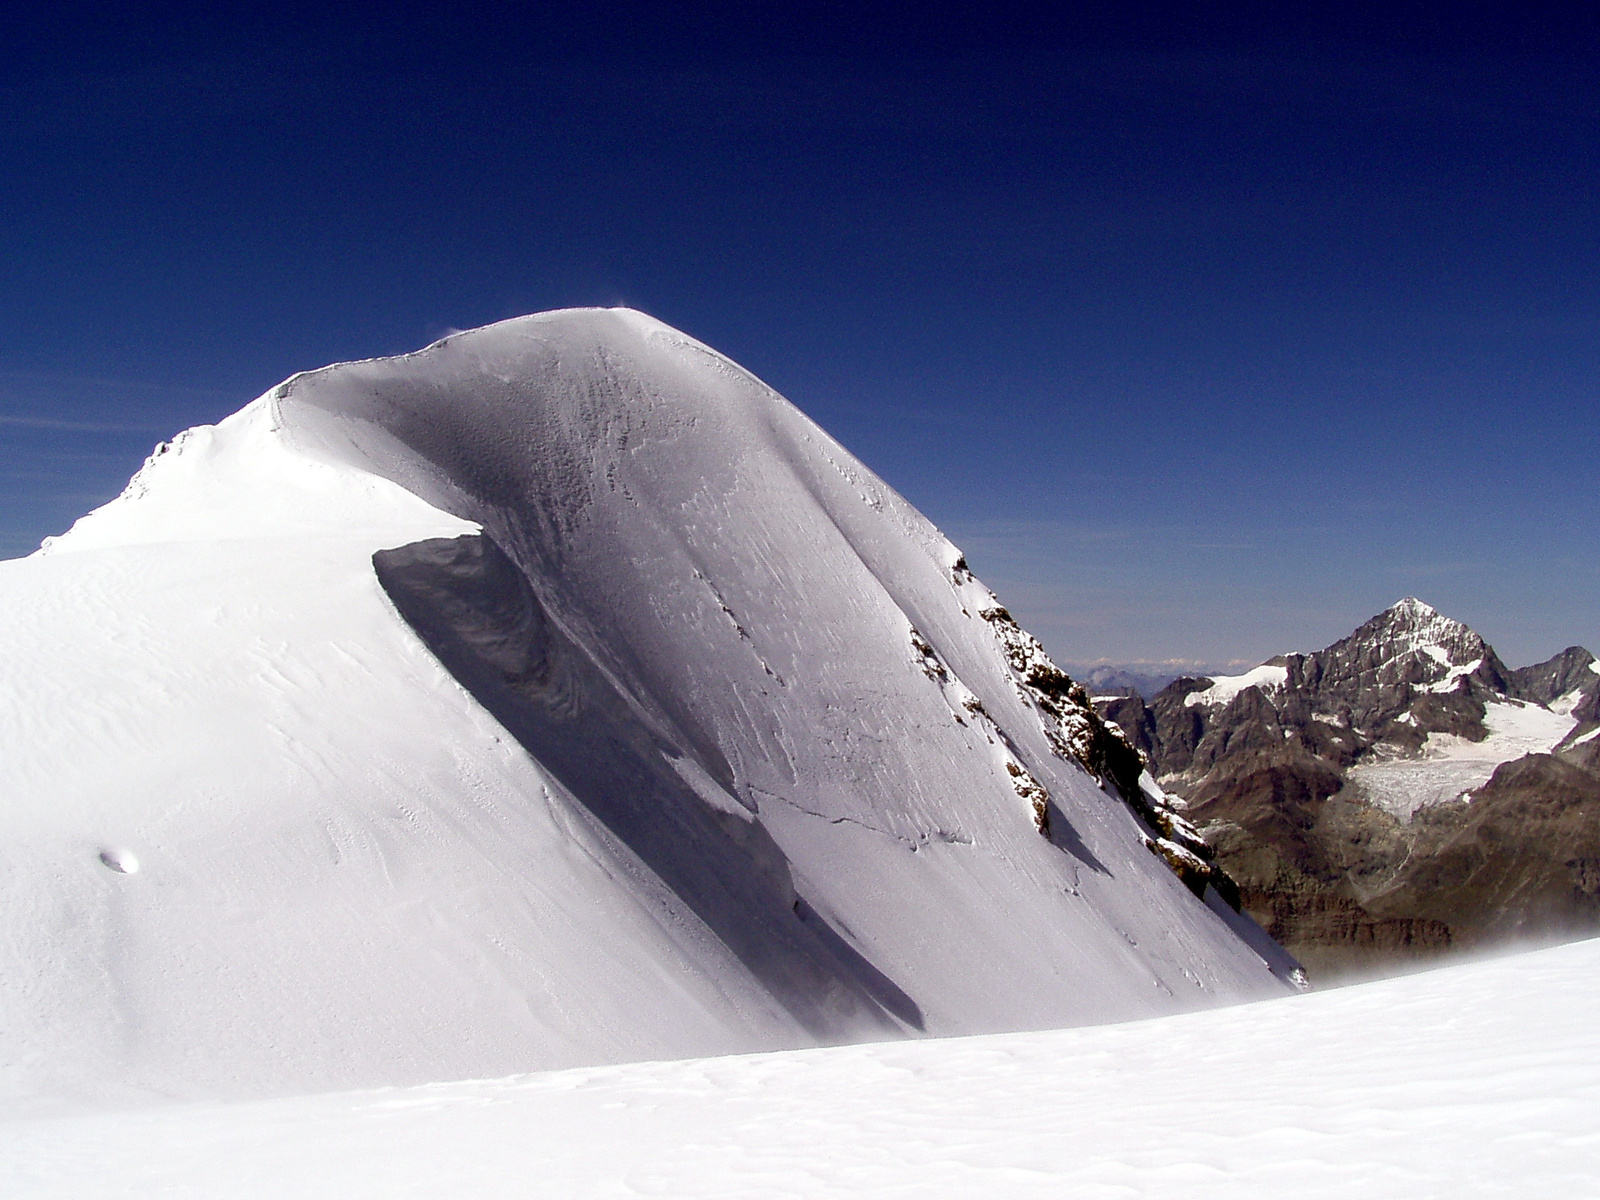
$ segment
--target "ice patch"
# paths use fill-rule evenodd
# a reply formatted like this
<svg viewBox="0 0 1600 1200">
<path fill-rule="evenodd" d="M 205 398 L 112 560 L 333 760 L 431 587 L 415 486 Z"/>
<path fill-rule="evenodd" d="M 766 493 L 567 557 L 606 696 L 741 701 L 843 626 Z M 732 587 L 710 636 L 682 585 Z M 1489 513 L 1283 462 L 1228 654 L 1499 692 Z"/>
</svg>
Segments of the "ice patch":
<svg viewBox="0 0 1600 1200">
<path fill-rule="evenodd" d="M 1556 699 L 1550 705 L 1550 711 L 1562 716 L 1569 716 L 1585 698 L 1586 694 L 1581 688 L 1575 688 Z"/>
<path fill-rule="evenodd" d="M 1453 690 L 1458 679 L 1471 674 L 1481 666 L 1483 661 L 1481 657 L 1465 665 L 1451 666 L 1444 678 L 1419 690 L 1434 693 L 1446 693 Z M 1448 662 L 1448 658 L 1435 646 L 1421 647 L 1442 664 Z"/>
<path fill-rule="evenodd" d="M 1431 735 L 1425 748 L 1425 753 L 1435 752 L 1434 739 L 1440 739 L 1437 751 L 1441 756 L 1480 759 L 1488 758 L 1500 763 L 1526 754 L 1547 752 L 1571 731 L 1577 722 L 1568 714 L 1560 714 L 1536 704 L 1527 704 L 1514 701 L 1490 701 L 1486 706 L 1484 722 L 1490 736 L 1478 743 L 1465 743 L 1463 739 L 1437 734 Z"/>
</svg>

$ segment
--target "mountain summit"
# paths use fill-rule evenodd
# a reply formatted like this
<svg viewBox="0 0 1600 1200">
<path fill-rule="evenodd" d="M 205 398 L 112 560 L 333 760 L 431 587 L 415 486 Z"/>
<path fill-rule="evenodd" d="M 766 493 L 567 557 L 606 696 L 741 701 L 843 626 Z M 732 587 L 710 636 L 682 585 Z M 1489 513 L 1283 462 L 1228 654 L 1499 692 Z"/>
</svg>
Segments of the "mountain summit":
<svg viewBox="0 0 1600 1200">
<path fill-rule="evenodd" d="M 573 310 L 506 321 L 397 358 L 348 363 L 296 376 L 230 418 L 160 446 L 124 494 L 27 559 L 0 564 L 0 651 L 7 661 L 0 774 L 10 805 L 0 1017 L 11 1047 L 0 1082 L 16 1104 L 63 1095 L 233 1096 L 415 1082 L 633 1059 L 680 1057 L 849 1040 L 1100 1022 L 1282 993 L 1294 965 L 1223 901 L 1228 880 L 1134 755 L 927 520 L 786 401 L 737 365 L 677 331 L 629 310 Z"/>
<path fill-rule="evenodd" d="M 1600 928 L 1600 679 L 1593 654 L 1575 646 L 1541 664 L 1511 671 L 1477 632 L 1408 596 L 1321 651 L 1278 656 L 1242 675 L 1174 680 L 1146 705 L 1138 696 L 1102 697 L 1098 705 L 1140 747 L 1163 786 L 1184 797 L 1221 863 L 1242 885 L 1245 906 L 1312 969 L 1335 973 L 1511 938 L 1571 936 Z"/>
</svg>

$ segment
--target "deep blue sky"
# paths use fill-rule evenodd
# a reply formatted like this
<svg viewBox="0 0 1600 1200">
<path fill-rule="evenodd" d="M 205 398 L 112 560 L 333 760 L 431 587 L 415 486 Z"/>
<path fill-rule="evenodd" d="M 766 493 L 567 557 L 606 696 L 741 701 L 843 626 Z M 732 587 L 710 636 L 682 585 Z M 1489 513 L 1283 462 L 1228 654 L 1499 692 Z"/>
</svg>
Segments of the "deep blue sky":
<svg viewBox="0 0 1600 1200">
<path fill-rule="evenodd" d="M 975 567 L 1061 659 L 1244 661 L 1324 644 L 1407 592 L 1475 625 L 1516 665 L 1580 641 L 1600 651 L 1600 43 L 1595 27 L 1462 5 L 1350 7 L 1314 19 L 1124 4 L 1112 18 L 997 5 L 950 19 L 925 9 L 822 5 L 562 8 L 531 17 L 496 8 L 232 14 L 172 7 L 163 18 L 62 8 L 8 31 L 0 103 L 0 554 L 21 554 L 115 492 L 158 438 L 226 414 L 296 369 L 415 348 L 448 331 L 548 307 L 626 302 L 731 354 L 797 402 L 964 545 Z"/>
</svg>

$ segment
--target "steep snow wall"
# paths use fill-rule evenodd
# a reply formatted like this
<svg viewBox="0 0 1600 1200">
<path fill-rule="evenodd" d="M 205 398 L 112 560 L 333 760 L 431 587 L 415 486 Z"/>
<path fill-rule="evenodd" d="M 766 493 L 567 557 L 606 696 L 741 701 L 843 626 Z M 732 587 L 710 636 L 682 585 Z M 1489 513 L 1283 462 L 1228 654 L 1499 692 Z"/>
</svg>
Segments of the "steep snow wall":
<svg viewBox="0 0 1600 1200">
<path fill-rule="evenodd" d="M 1065 717 L 1028 687 L 1003 639 L 1024 638 L 935 528 L 792 406 L 734 364 L 667 326 L 623 309 L 532 316 L 454 336 L 415 354 L 303 373 L 216 427 L 189 431 L 153 456 L 125 494 L 28 559 L 0 564 L 0 777 L 13 819 L 0 851 L 7 937 L 0 946 L 4 1086 L 18 1105 L 145 1095 L 241 1096 L 927 1033 L 950 1034 L 1108 1021 L 1278 993 L 1290 966 L 1210 893 L 1203 904 L 1167 866 L 1177 848 L 1064 752 Z"/>
</svg>

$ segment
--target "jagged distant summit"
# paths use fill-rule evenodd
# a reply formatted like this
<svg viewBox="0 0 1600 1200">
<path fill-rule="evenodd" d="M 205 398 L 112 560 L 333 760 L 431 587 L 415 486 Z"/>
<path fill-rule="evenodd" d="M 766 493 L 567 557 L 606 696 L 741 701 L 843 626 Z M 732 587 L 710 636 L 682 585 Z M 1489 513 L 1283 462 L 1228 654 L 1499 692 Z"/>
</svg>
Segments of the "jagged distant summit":
<svg viewBox="0 0 1600 1200">
<path fill-rule="evenodd" d="M 1513 936 L 1564 936 L 1600 925 L 1600 674 L 1592 653 L 1574 646 L 1544 663 L 1511 671 L 1478 633 L 1410 596 L 1365 622 L 1350 635 L 1315 653 L 1280 655 L 1241 675 L 1178 679 L 1145 704 L 1138 696 L 1101 699 L 1100 707 L 1141 748 L 1164 787 L 1182 796 L 1220 861 L 1241 883 L 1246 907 L 1315 970 L 1360 970 L 1363 958 L 1404 957 Z"/>
<path fill-rule="evenodd" d="M 1443 615 L 1416 597 L 1406 597 L 1359 627 L 1351 635 L 1311 657 L 1317 661 L 1311 672 L 1320 688 L 1367 692 L 1404 686 L 1450 691 L 1456 679 L 1465 678 L 1487 689 L 1503 693 L 1506 688 L 1506 670 L 1488 644 L 1465 624 Z"/>
<path fill-rule="evenodd" d="M 1106 724 L 930 523 L 793 406 L 736 364 L 682 333 L 630 310 L 564 310 L 457 334 L 416 353 L 298 374 L 217 426 L 186 431 L 158 450 L 121 496 L 27 559 L 0 564 L 0 652 L 5 655 L 0 774 L 12 821 L 1 855 L 10 914 L 0 973 L 28 985 L 0 992 L 0 1020 L 16 1050 L 0 1073 L 4 1096 L 234 1095 L 457 1078 L 626 1059 L 677 1057 L 854 1039 L 1101 1021 L 1279 993 L 1295 965 L 1226 905 L 1206 848 Z"/>
<path fill-rule="evenodd" d="M 1332 657 L 1335 651 L 1360 647 L 1381 657 L 1379 665 L 1416 665 L 1421 667 L 1426 682 L 1432 682 L 1430 666 L 1461 666 L 1493 654 L 1484 640 L 1464 623 L 1446 616 L 1416 597 L 1405 597 L 1364 623 L 1348 637 L 1337 642 L 1324 653 Z M 1377 682 L 1389 682 L 1392 677 L 1380 676 Z"/>
</svg>

